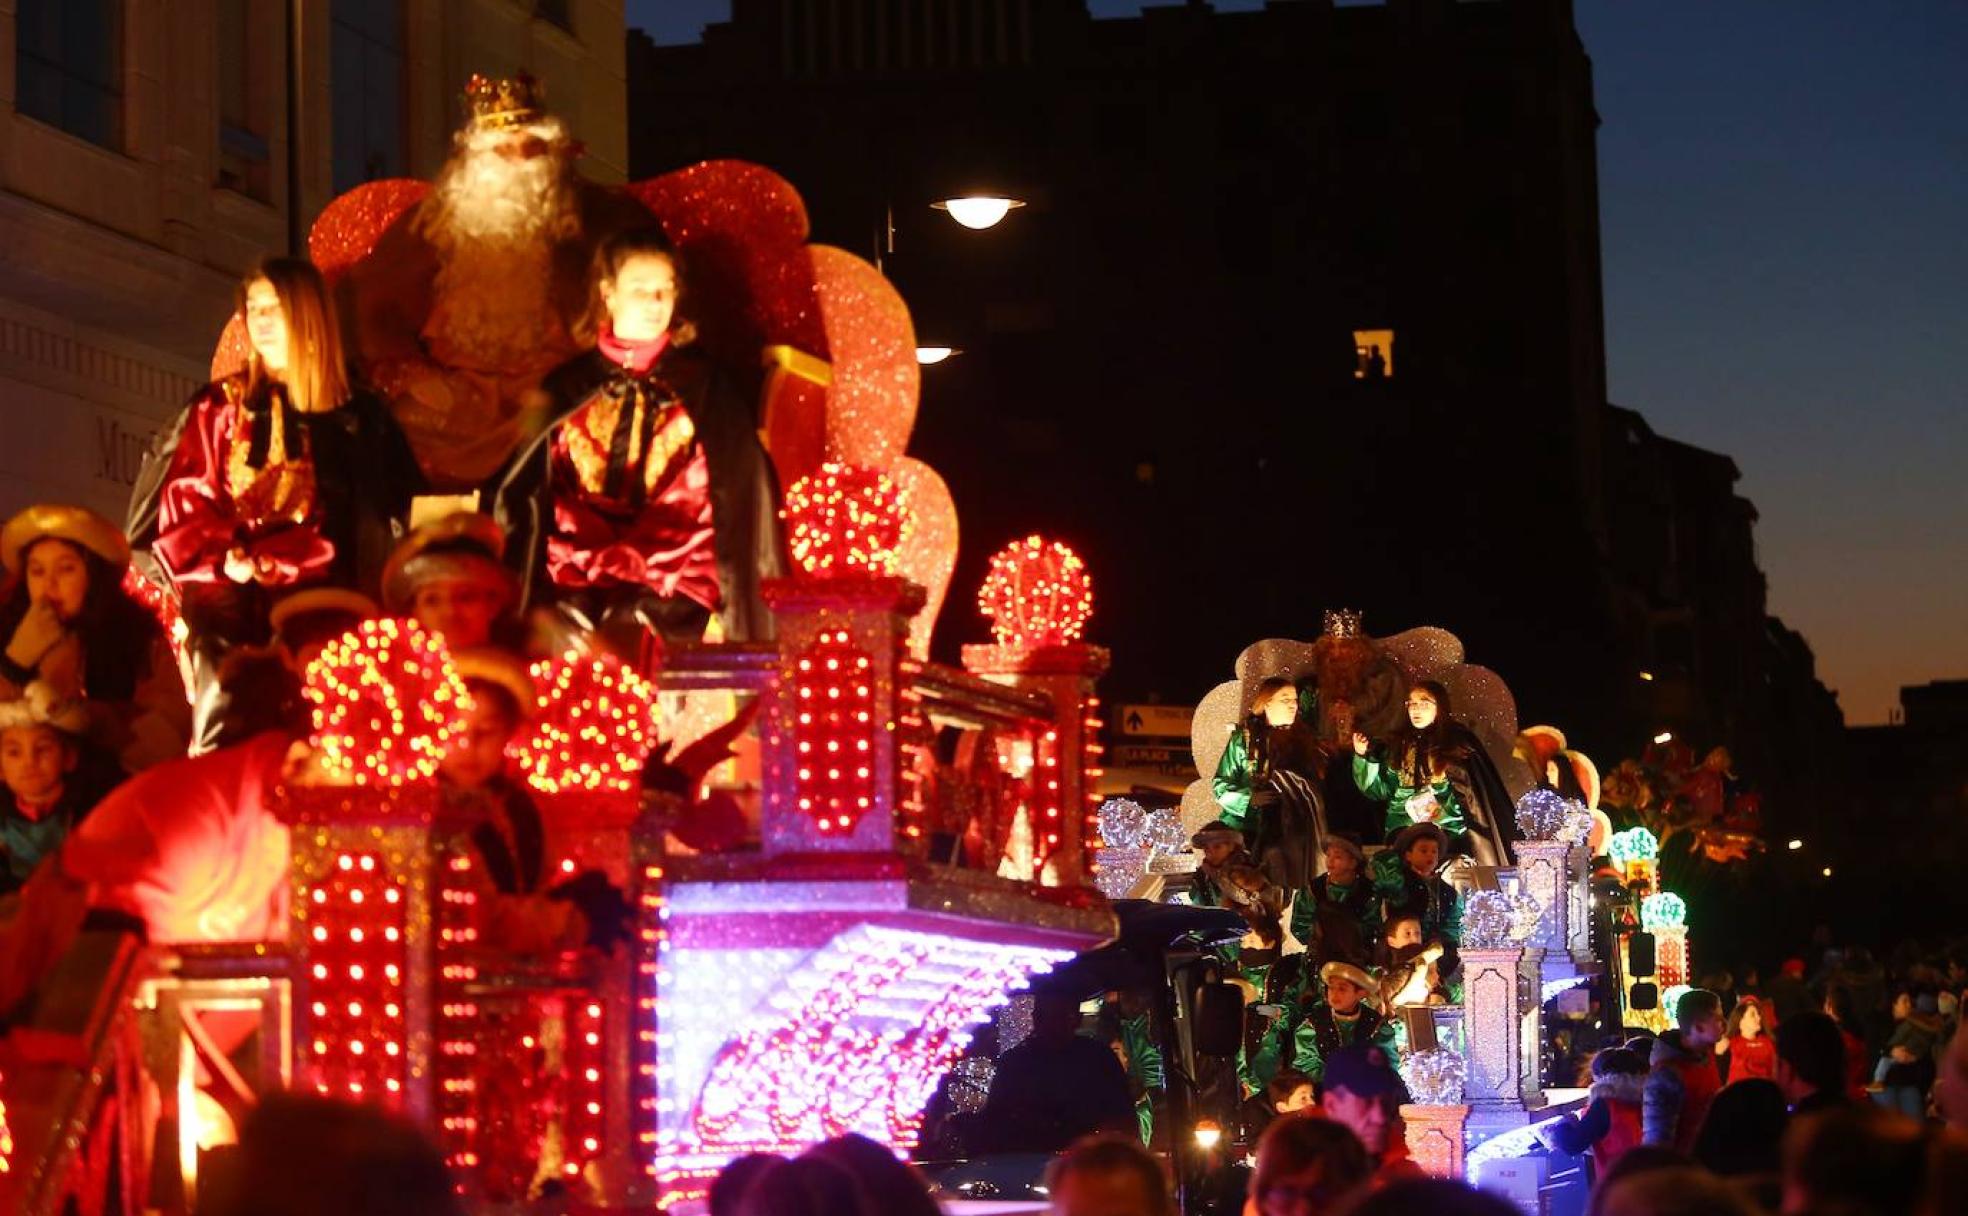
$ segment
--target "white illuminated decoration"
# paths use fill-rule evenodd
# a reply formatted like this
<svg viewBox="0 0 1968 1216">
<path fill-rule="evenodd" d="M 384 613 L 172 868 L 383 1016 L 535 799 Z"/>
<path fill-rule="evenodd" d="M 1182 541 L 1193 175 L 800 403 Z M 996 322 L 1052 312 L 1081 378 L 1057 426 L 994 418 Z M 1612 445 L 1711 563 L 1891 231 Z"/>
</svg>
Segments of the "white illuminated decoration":
<svg viewBox="0 0 1968 1216">
<path fill-rule="evenodd" d="M 971 196 L 944 200 L 936 204 L 937 209 L 944 210 L 958 223 L 969 229 L 984 230 L 993 227 L 1004 219 L 1012 209 L 1024 205 L 1020 201 L 998 196 Z"/>
<path fill-rule="evenodd" d="M 1069 950 L 992 942 L 864 924 L 835 935 L 817 950 L 732 954 L 742 967 L 719 967 L 712 956 L 723 951 L 698 951 L 690 966 L 667 968 L 679 983 L 663 1000 L 658 1022 L 675 1036 L 658 1145 L 658 1170 L 722 1161 L 744 1151 L 795 1152 L 815 1142 L 854 1131 L 902 1149 L 915 1143 L 922 1111 L 936 1086 L 970 1042 L 970 1029 L 1028 980 L 1073 956 Z"/>
<path fill-rule="evenodd" d="M 1465 1063 L 1461 1053 L 1440 1047 L 1406 1053 L 1401 1062 L 1400 1071 L 1413 1103 L 1421 1105 L 1452 1106 L 1461 1104 L 1464 1097 Z"/>
</svg>

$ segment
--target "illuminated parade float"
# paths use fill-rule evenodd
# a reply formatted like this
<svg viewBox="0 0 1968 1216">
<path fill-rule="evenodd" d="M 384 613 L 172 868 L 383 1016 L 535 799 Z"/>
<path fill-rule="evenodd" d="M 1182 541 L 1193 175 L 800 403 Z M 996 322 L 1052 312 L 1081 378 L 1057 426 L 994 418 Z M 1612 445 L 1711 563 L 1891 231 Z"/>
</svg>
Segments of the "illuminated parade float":
<svg viewBox="0 0 1968 1216">
<path fill-rule="evenodd" d="M 917 352 L 907 308 L 878 270 L 841 250 L 810 245 L 800 197 L 768 169 L 724 160 L 617 189 L 570 184 L 571 231 L 607 256 L 609 233 L 659 228 L 687 264 L 695 345 L 718 374 L 693 419 L 615 379 L 581 388 L 544 424 L 539 409 L 583 346 L 542 304 L 590 260 L 473 247 L 470 181 L 375 181 L 335 200 L 314 224 L 308 252 L 351 319 L 353 353 L 454 514 L 427 511 L 382 580 L 386 613 L 325 640 L 305 669 L 306 725 L 151 770 L 118 792 L 151 846 L 136 875 L 79 872 L 67 897 L 29 886 L 5 962 L 21 988 L 4 1059 L 0 1191 L 9 1212 L 191 1211 L 258 1097 L 284 1088 L 381 1105 L 429 1129 L 475 1206 L 517 1205 L 553 1183 L 596 1208 L 691 1210 L 734 1155 L 790 1151 L 854 1131 L 906 1153 L 976 1030 L 1037 978 L 1117 939 L 1133 901 L 1212 903 L 1187 840 L 1226 821 L 1276 873 L 1310 884 L 1342 802 L 1355 807 L 1378 883 L 1408 884 L 1460 959 L 1455 983 L 1430 954 L 1385 995 L 1412 1101 L 1402 1109 L 1413 1154 L 1431 1173 L 1511 1176 L 1529 1127 L 1583 1097 L 1549 1073 L 1547 1008 L 1609 975 L 1624 1022 L 1655 1027 L 1688 975 L 1685 903 L 1657 887 L 1658 842 L 1641 827 L 1610 837 L 1591 769 L 1550 727 L 1520 729 L 1509 689 L 1441 628 L 1370 638 L 1357 613 L 1329 612 L 1318 640 L 1258 642 L 1194 715 L 1198 779 L 1174 810 L 1099 809 L 1101 675 L 1092 575 L 1068 545 L 1035 535 L 1002 548 L 976 598 L 995 636 L 950 667 L 927 659 L 955 564 L 958 512 L 936 471 L 905 454 L 917 406 Z M 538 610 L 537 569 L 583 614 L 518 663 L 447 644 L 391 582 L 415 561 L 492 564 L 517 552 L 522 606 Z M 493 695 L 511 697 L 513 782 L 538 809 L 544 840 L 465 827 L 439 771 Z M 195 693 L 208 643 L 178 514 L 218 493 L 186 476 L 164 485 L 131 584 L 171 628 Z M 602 595 L 623 554 L 587 538 L 621 504 L 694 510 L 655 604 Z M 461 156 L 542 121 L 525 82 L 477 82 Z M 243 311 L 220 339 L 210 393 L 182 421 L 182 447 L 225 420 L 253 339 Z M 219 549 L 214 560 L 262 580 L 312 556 Z M 1591 894 L 1600 853 L 1640 899 L 1624 920 Z M 247 460 L 291 460 L 300 432 L 265 422 Z M 1266 742 L 1298 721 L 1307 745 L 1296 777 Z M 263 488 L 229 467 L 209 473 L 245 510 Z M 1441 839 L 1443 868 L 1401 869 L 1417 836 Z M 720 428 L 714 406 L 735 401 L 742 421 Z"/>
</svg>

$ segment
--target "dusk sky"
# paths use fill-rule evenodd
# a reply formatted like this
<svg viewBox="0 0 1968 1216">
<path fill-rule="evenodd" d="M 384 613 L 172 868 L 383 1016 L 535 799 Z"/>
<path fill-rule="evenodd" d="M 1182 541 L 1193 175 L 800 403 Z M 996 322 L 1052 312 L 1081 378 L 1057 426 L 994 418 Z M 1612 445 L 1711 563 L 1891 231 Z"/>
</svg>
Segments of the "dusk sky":
<svg viewBox="0 0 1968 1216">
<path fill-rule="evenodd" d="M 1615 403 L 1642 411 L 1659 433 L 1732 455 L 1761 517 L 1757 532 L 1773 612 L 1807 636 L 1851 723 L 1884 721 L 1901 684 L 1968 676 L 1968 4 L 1953 0 L 1861 4 L 1831 0 L 1579 0 L 1575 11 L 1595 67 L 1610 393 Z M 627 0 L 629 20 L 664 42 L 693 41 L 704 23 L 726 18 L 729 0 Z M 1126 16 L 1143 6 L 1127 0 L 1091 0 L 1096 16 Z M 1262 6 L 1223 0 L 1220 11 Z"/>
</svg>

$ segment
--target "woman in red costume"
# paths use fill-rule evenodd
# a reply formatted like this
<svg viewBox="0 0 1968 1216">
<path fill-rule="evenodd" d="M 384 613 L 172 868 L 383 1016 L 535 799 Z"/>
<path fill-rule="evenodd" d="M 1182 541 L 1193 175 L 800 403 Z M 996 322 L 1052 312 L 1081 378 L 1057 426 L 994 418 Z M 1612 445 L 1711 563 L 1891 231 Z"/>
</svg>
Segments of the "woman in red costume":
<svg viewBox="0 0 1968 1216">
<path fill-rule="evenodd" d="M 682 289 L 677 258 L 660 229 L 644 228 L 610 237 L 597 253 L 595 275 L 598 298 L 596 349 L 556 370 L 544 383 L 556 410 L 545 432 L 519 456 L 497 492 L 497 512 L 512 536 L 508 560 L 533 582 L 529 596 L 550 601 L 577 624 L 597 629 L 610 645 L 633 659 L 645 631 L 669 643 L 699 640 L 712 614 L 724 609 L 726 637 L 760 636 L 746 604 L 758 579 L 777 571 L 779 550 L 769 471 L 751 419 L 730 407 L 736 399 L 710 361 L 686 349 L 693 332 L 676 312 Z M 734 589 L 742 619 L 733 628 Z"/>
<path fill-rule="evenodd" d="M 271 603 L 292 588 L 323 583 L 374 592 L 380 570 L 422 481 L 406 441 L 382 403 L 350 382 L 335 316 L 318 270 L 304 259 L 267 258 L 244 280 L 239 301 L 252 349 L 246 369 L 205 386 L 166 433 L 139 478 L 132 502 L 130 531 L 146 573 L 177 590 L 201 687 L 200 739 L 208 738 L 216 716 L 203 692 L 219 659 L 235 645 L 264 643 Z"/>
</svg>

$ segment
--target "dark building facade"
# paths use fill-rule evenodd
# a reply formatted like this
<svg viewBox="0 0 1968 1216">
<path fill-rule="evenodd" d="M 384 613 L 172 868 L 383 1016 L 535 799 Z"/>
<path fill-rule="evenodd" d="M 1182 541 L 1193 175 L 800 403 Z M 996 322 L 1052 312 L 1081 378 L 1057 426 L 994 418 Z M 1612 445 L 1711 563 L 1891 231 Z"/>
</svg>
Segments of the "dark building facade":
<svg viewBox="0 0 1968 1216">
<path fill-rule="evenodd" d="M 1117 651 L 1110 695 L 1188 700 L 1223 678 L 1240 647 L 1261 636 L 1315 636 L 1323 607 L 1361 607 L 1373 633 L 1439 623 L 1511 682 L 1526 721 L 1556 721 L 1603 755 L 1651 731 L 1660 711 L 1637 680 L 1649 647 L 1668 646 L 1656 590 L 1628 585 L 1653 568 L 1617 551 L 1647 524 L 1620 510 L 1641 470 L 1610 449 L 1627 413 L 1606 408 L 1591 66 L 1565 0 L 1401 0 L 1370 6 L 1278 0 L 1255 12 L 1218 13 L 1202 2 L 1150 8 L 1139 19 L 1093 20 L 1079 0 L 734 0 L 732 17 L 695 46 L 658 48 L 632 35 L 629 53 L 631 174 L 644 177 L 714 156 L 769 164 L 801 189 L 818 239 L 881 259 L 916 313 L 918 336 L 965 352 L 926 371 L 914 452 L 944 472 L 959 504 L 964 540 L 944 645 L 982 632 L 962 615 L 991 550 L 1034 529 L 1060 536 L 1086 555 L 1096 578 L 1096 634 Z M 1766 639 L 1761 586 L 1747 532 L 1755 513 L 1729 490 L 1725 519 L 1689 518 L 1683 529 L 1726 526 L 1728 553 L 1756 582 L 1692 627 Z M 978 190 L 1026 200 L 999 228 L 970 233 L 928 209 L 932 200 Z M 1689 678 L 1752 685 L 1777 646 L 1764 640 L 1739 657 L 1716 646 Z M 1710 694 L 1719 729 L 1754 711 L 1744 694 Z"/>
<path fill-rule="evenodd" d="M 1845 902 L 1875 939 L 1950 937 L 1968 913 L 1968 887 L 1958 873 L 1962 857 L 1968 857 L 1968 679 L 1952 679 L 1901 688 L 1901 719 L 1890 725 L 1854 727 L 1848 731 L 1854 776 L 1852 814 L 1838 819 L 1831 847 L 1839 849 L 1834 875 Z"/>
</svg>

